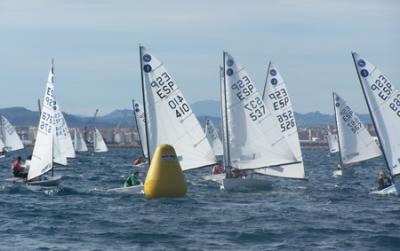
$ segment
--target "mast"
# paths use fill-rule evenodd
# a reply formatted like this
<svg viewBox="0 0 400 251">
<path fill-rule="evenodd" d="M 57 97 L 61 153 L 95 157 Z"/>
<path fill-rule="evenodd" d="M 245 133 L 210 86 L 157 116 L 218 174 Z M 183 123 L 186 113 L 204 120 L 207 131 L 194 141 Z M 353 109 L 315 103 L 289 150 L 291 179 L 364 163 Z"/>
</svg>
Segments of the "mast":
<svg viewBox="0 0 400 251">
<path fill-rule="evenodd" d="M 225 76 L 226 72 L 225 51 L 223 53 L 223 77 L 224 81 L 223 86 L 223 93 L 224 111 L 223 124 L 225 121 L 225 133 L 226 147 L 226 151 L 224 149 L 224 160 L 226 160 L 226 162 L 224 164 L 226 170 L 226 167 L 231 165 L 230 153 L 229 140 L 228 120 L 227 107 L 226 87 L 226 80 Z M 225 158 L 225 154 L 226 152 L 226 157 Z M 225 142 L 224 145 L 225 147 Z"/>
<path fill-rule="evenodd" d="M 135 101 L 136 100 L 132 99 L 133 110 L 133 114 L 135 119 L 135 123 L 137 130 L 139 138 L 140 143 L 142 147 L 141 148 L 143 156 L 145 156 L 143 149 L 142 139 L 140 134 L 139 129 L 136 113 L 135 108 Z"/>
<path fill-rule="evenodd" d="M 338 158 L 341 169 L 343 166 L 342 153 L 341 149 L 340 142 L 339 130 L 338 123 L 336 115 L 336 107 L 335 94 L 334 92 L 332 93 L 333 101 L 334 113 L 336 128 L 337 128 L 337 132 L 338 148 Z"/>
<path fill-rule="evenodd" d="M 271 65 L 271 60 L 268 65 L 266 79 L 265 78 L 265 83 L 262 95 L 262 99 L 264 102 L 265 94 L 266 90 L 268 82 L 267 82 L 268 80 L 270 67 Z"/>
<path fill-rule="evenodd" d="M 54 58 L 52 58 L 51 65 L 52 81 L 54 86 Z M 51 176 L 54 176 L 54 162 L 51 169 Z M 55 134 L 53 131 L 53 138 L 52 143 L 54 149 L 54 134 Z M 41 110 L 40 112 L 39 119 L 41 115 Z M 56 128 L 53 128 L 53 130 L 56 130 Z M 53 117 L 54 115 L 54 110 L 53 112 Z M 40 99 L 39 100 L 40 102 Z M 40 103 L 39 104 L 40 106 Z M 52 154 L 53 156 L 53 153 Z"/>
<path fill-rule="evenodd" d="M 386 165 L 386 166 L 389 171 L 390 176 L 393 178 L 391 170 L 389 167 L 389 163 L 387 159 L 386 154 L 383 147 L 382 146 L 381 138 L 377 129 L 376 122 L 372 112 L 372 108 L 371 108 L 367 98 L 363 83 L 358 69 L 357 66 L 353 52 L 352 51 L 352 56 L 354 64 L 357 74 L 359 80 L 363 93 L 364 98 L 367 104 L 367 105 L 372 122 L 379 142 L 379 147 L 382 152 Z"/>
<path fill-rule="evenodd" d="M 142 91 L 142 95 L 144 112 L 145 126 L 146 137 L 148 156 L 148 162 L 149 166 L 151 164 L 151 160 L 150 143 L 148 139 L 149 139 L 149 132 L 148 125 L 147 120 L 148 122 L 147 113 L 146 101 L 145 90 L 143 74 L 143 65 L 142 58 L 143 60 L 142 49 L 143 48 L 139 43 L 140 66 L 141 78 Z"/>
</svg>

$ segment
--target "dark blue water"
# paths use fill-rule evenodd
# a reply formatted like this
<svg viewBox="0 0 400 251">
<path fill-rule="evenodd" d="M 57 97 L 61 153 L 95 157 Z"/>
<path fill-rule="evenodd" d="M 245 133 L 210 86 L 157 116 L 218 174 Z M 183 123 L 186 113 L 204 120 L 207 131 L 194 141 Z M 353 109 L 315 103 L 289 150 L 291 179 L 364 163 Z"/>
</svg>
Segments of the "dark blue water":
<svg viewBox="0 0 400 251">
<path fill-rule="evenodd" d="M 304 152 L 308 182 L 273 178 L 275 188 L 271 191 L 239 193 L 222 192 L 215 183 L 204 181 L 200 178 L 210 172 L 206 169 L 194 170 L 185 173 L 188 184 L 188 193 L 184 198 L 147 200 L 141 195 L 107 194 L 104 189 L 119 187 L 128 173 L 132 172 L 131 161 L 140 153 L 130 149 L 111 149 L 107 154 L 83 154 L 70 161 L 70 167 L 55 172 L 64 174 L 62 185 L 59 189 L 43 190 L 34 190 L 22 185 L 7 184 L 3 180 L 10 175 L 10 164 L 15 154 L 1 160 L 0 185 L 0 250 L 400 250 L 400 198 L 393 196 L 375 196 L 367 193 L 374 188 L 378 170 L 384 166 L 381 158 L 355 167 L 339 179 L 331 176 L 336 162 L 336 158 L 327 156 L 326 152 Z M 27 149 L 20 153 L 25 157 L 32 149 Z"/>
</svg>

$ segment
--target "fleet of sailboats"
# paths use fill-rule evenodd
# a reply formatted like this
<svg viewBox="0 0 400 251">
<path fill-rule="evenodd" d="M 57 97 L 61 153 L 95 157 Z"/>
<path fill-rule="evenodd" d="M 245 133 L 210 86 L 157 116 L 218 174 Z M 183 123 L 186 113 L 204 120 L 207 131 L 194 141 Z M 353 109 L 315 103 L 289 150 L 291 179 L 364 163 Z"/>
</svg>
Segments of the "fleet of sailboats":
<svg viewBox="0 0 400 251">
<path fill-rule="evenodd" d="M 217 161 L 216 157 L 222 158 L 225 172 L 220 181 L 221 187 L 227 190 L 239 190 L 243 188 L 260 188 L 271 187 L 271 181 L 256 175 L 272 176 L 296 179 L 305 179 L 304 163 L 292 104 L 285 81 L 275 65 L 269 62 L 263 93 L 259 92 L 245 68 L 238 63 L 228 52 L 223 52 L 223 65 L 220 69 L 221 113 L 221 139 L 217 127 L 207 118 L 204 131 L 177 84 L 163 64 L 143 46 L 139 46 L 141 81 L 143 104 L 132 99 L 135 121 L 140 140 L 143 157 L 147 159 L 146 165 L 150 164 L 152 155 L 159 144 L 169 144 L 174 146 L 183 170 L 187 170 L 214 165 Z M 394 181 L 400 173 L 400 139 L 398 131 L 400 124 L 400 93 L 380 70 L 357 53 L 351 53 L 362 90 L 377 136 L 378 142 L 372 137 L 357 115 L 342 97 L 333 92 L 333 103 L 337 134 L 333 134 L 328 126 L 327 140 L 330 154 L 338 153 L 338 168 L 334 173 L 340 175 L 344 168 L 382 155 L 393 183 L 388 187 L 372 193 L 379 194 L 399 194 L 400 184 Z M 54 84 L 54 63 L 52 62 L 46 86 L 34 148 L 26 181 L 19 177 L 11 180 L 36 185 L 51 186 L 60 184 L 61 175 L 54 176 L 54 164 L 68 165 L 68 158 L 76 158 L 75 152 L 89 151 L 84 138 L 77 127 L 73 131 L 73 142 L 65 119 L 56 98 Z M 14 127 L 5 117 L 0 116 L 0 157 L 4 157 L 4 153 L 23 149 L 23 145 Z M 93 152 L 107 152 L 108 148 L 99 130 L 93 126 Z"/>
</svg>

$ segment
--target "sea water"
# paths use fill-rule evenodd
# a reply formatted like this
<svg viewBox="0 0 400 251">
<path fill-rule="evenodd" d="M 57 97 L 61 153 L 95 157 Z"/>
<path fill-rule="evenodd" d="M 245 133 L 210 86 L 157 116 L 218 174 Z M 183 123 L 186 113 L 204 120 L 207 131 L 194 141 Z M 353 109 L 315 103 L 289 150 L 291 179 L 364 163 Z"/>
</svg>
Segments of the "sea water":
<svg viewBox="0 0 400 251">
<path fill-rule="evenodd" d="M 142 194 L 137 195 L 106 193 L 106 189 L 120 187 L 127 176 L 133 171 L 132 162 L 140 154 L 140 150 L 112 148 L 109 152 L 96 154 L 90 153 L 78 154 L 76 159 L 69 160 L 69 167 L 56 167 L 55 173 L 64 175 L 60 187 L 49 189 L 7 183 L 3 180 L 11 176 L 10 164 L 17 155 L 28 156 L 33 149 L 26 149 L 0 160 L 0 250 L 400 250 L 400 197 L 368 195 L 376 186 L 377 172 L 384 167 L 382 157 L 352 167 L 341 177 L 333 177 L 332 173 L 337 164 L 337 157 L 329 157 L 326 152 L 304 152 L 305 165 L 308 181 L 269 178 L 273 183 L 273 189 L 269 191 L 238 192 L 232 193 L 221 191 L 216 183 L 202 180 L 202 176 L 209 174 L 211 167 L 185 172 L 188 185 L 188 193 L 184 198 L 146 200 Z"/>
</svg>

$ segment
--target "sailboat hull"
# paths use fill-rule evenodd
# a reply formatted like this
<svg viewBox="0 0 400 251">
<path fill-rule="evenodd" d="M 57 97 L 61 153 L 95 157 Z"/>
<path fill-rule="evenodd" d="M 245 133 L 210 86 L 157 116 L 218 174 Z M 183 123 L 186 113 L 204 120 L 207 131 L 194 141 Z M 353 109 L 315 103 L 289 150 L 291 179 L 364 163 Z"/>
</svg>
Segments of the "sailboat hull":
<svg viewBox="0 0 400 251">
<path fill-rule="evenodd" d="M 31 181 L 27 181 L 21 178 L 17 177 L 10 178 L 6 179 L 6 181 L 14 183 L 23 183 L 28 185 L 37 186 L 57 186 L 60 184 L 62 177 L 61 175 L 56 175 L 58 176 L 46 176 L 41 179 L 42 180 Z"/>
<path fill-rule="evenodd" d="M 227 178 L 229 179 L 224 179 L 223 178 L 222 183 L 220 188 L 229 192 L 243 191 L 264 190 L 271 190 L 272 188 L 272 183 L 269 181 L 264 179 L 246 178 L 248 179 L 234 178 Z"/>
<path fill-rule="evenodd" d="M 399 195 L 400 189 L 400 183 L 395 183 L 388 187 L 381 190 L 377 190 L 370 192 L 370 194 L 379 195 Z"/>
<path fill-rule="evenodd" d="M 206 180 L 217 182 L 222 184 L 223 180 L 225 179 L 226 175 L 227 174 L 224 173 L 220 174 L 213 174 L 205 176 L 203 176 L 203 179 Z"/>
<path fill-rule="evenodd" d="M 140 192 L 140 194 L 144 193 L 143 190 L 143 186 L 142 184 L 140 185 L 133 186 L 127 187 L 122 187 L 110 189 L 107 190 L 107 192 L 122 193 L 139 194 Z"/>
</svg>

